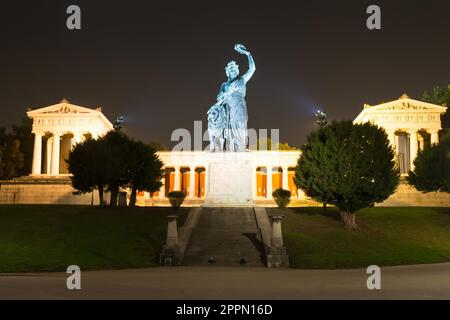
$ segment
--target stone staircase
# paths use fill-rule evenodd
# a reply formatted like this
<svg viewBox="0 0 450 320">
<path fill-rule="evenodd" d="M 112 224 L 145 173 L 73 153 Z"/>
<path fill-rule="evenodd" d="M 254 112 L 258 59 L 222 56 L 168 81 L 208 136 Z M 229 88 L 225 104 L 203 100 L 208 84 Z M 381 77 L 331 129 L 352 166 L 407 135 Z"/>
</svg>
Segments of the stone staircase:
<svg viewBox="0 0 450 320">
<path fill-rule="evenodd" d="M 185 265 L 210 266 L 239 266 L 264 267 L 264 248 L 261 239 L 261 234 L 256 222 L 254 208 L 201 208 L 201 209 L 201 215 L 197 225 L 194 229 L 188 243 L 182 264 Z M 209 261 L 212 257 L 216 262 L 212 265 Z M 241 259 L 245 260 L 244 264 L 241 263 Z"/>
</svg>

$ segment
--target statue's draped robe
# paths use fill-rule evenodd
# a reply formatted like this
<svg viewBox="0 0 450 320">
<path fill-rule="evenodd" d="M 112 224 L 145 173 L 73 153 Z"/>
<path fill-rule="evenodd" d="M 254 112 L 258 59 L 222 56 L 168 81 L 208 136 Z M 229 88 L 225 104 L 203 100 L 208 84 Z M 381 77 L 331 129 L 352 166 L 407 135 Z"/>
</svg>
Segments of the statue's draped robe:
<svg viewBox="0 0 450 320">
<path fill-rule="evenodd" d="M 247 109 L 245 100 L 246 88 L 245 80 L 242 78 L 238 78 L 232 83 L 236 82 L 237 90 L 225 98 L 223 104 L 228 111 L 228 126 L 226 129 L 227 150 L 232 151 L 242 152 L 246 150 L 247 125 L 248 119 Z M 231 83 L 222 83 L 220 94 L 226 91 L 228 87 Z"/>
</svg>

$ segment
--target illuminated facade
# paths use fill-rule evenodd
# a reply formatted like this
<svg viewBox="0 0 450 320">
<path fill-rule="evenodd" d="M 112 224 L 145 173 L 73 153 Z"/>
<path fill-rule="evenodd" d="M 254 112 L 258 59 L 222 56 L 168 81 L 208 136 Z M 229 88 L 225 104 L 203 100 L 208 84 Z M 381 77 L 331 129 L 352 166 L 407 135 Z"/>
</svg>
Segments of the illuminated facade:
<svg viewBox="0 0 450 320">
<path fill-rule="evenodd" d="M 432 104 L 412 99 L 405 94 L 397 100 L 372 106 L 365 104 L 363 110 L 353 122 L 360 123 L 370 122 L 384 128 L 388 136 L 390 142 L 394 149 L 398 165 L 402 174 L 406 174 L 413 169 L 413 163 L 417 155 L 419 150 L 423 150 L 427 144 L 436 144 L 440 141 L 438 133 L 441 129 L 441 115 L 446 112 L 447 107 Z"/>
<path fill-rule="evenodd" d="M 176 190 L 184 191 L 189 199 L 194 199 L 203 200 L 206 195 L 207 185 L 207 152 L 201 151 L 182 151 L 176 152 L 167 151 L 157 153 L 164 164 L 164 172 L 163 185 L 158 193 L 156 192 L 151 195 L 141 192 L 140 196 L 146 198 L 153 198 L 153 200 L 164 199 L 168 192 Z M 298 192 L 293 180 L 295 174 L 294 170 L 300 155 L 300 151 L 249 151 L 251 160 L 252 174 L 251 192 L 254 200 L 272 200 L 272 191 L 279 188 L 289 189 L 295 197 L 304 198 L 303 193 Z"/>
<path fill-rule="evenodd" d="M 33 121 L 33 127 L 32 132 L 35 138 L 34 145 L 32 171 L 31 176 L 37 177 L 42 176 L 52 176 L 50 177 L 69 175 L 66 160 L 71 149 L 76 143 L 82 142 L 85 138 L 90 136 L 95 139 L 113 129 L 113 126 L 107 118 L 101 113 L 101 108 L 91 109 L 71 104 L 68 100 L 63 99 L 60 103 L 50 106 L 33 110 L 27 112 L 27 114 Z"/>
</svg>

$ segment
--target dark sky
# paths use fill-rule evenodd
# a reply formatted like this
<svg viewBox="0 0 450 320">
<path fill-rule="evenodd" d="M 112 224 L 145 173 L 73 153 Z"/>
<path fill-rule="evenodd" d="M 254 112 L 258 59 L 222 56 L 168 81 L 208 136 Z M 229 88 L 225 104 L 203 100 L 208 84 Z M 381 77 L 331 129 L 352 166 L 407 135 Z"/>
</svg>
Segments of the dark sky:
<svg viewBox="0 0 450 320">
<path fill-rule="evenodd" d="M 250 128 L 280 128 L 282 140 L 294 145 L 303 143 L 314 122 L 314 111 L 319 107 L 325 108 L 330 119 L 354 119 L 366 103 L 374 104 L 395 99 L 405 92 L 414 98 L 420 98 L 423 91 L 437 85 L 445 86 L 450 83 L 450 4 L 449 0 L 405 1 L 262 1 L 136 1 L 62 0 L 46 1 L 34 0 L 2 4 L 0 22 L 0 126 L 9 126 L 20 121 L 28 107 L 38 108 L 56 103 L 65 97 L 75 104 L 88 107 L 102 106 L 105 114 L 112 122 L 117 115 L 126 115 L 127 131 L 131 136 L 147 141 L 157 140 L 169 146 L 171 132 L 178 127 L 193 130 L 193 120 L 202 120 L 206 131 L 206 112 L 213 103 L 220 85 L 225 80 L 224 67 L 229 60 L 237 60 L 243 72 L 247 67 L 246 58 L 233 51 L 234 43 L 244 43 L 255 58 L 257 70 L 247 87 L 247 101 Z M 379 4 L 382 11 L 382 31 L 371 31 L 366 28 L 366 7 L 371 4 Z M 80 5 L 82 12 L 82 31 L 69 31 L 66 27 L 66 7 L 71 4 Z"/>
</svg>

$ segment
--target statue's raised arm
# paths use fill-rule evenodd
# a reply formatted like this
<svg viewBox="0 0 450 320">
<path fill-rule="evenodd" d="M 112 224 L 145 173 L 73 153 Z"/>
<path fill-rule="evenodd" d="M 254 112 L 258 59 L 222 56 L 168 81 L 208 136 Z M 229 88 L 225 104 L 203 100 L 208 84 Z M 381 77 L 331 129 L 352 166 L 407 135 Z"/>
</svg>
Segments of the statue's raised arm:
<svg viewBox="0 0 450 320">
<path fill-rule="evenodd" d="M 253 75 L 256 69 L 255 63 L 253 58 L 249 50 L 246 49 L 244 45 L 240 44 L 236 44 L 235 47 L 235 49 L 238 53 L 246 55 L 248 59 L 249 67 L 248 71 L 242 76 L 242 80 L 243 78 L 246 84 L 247 83 Z"/>
</svg>

